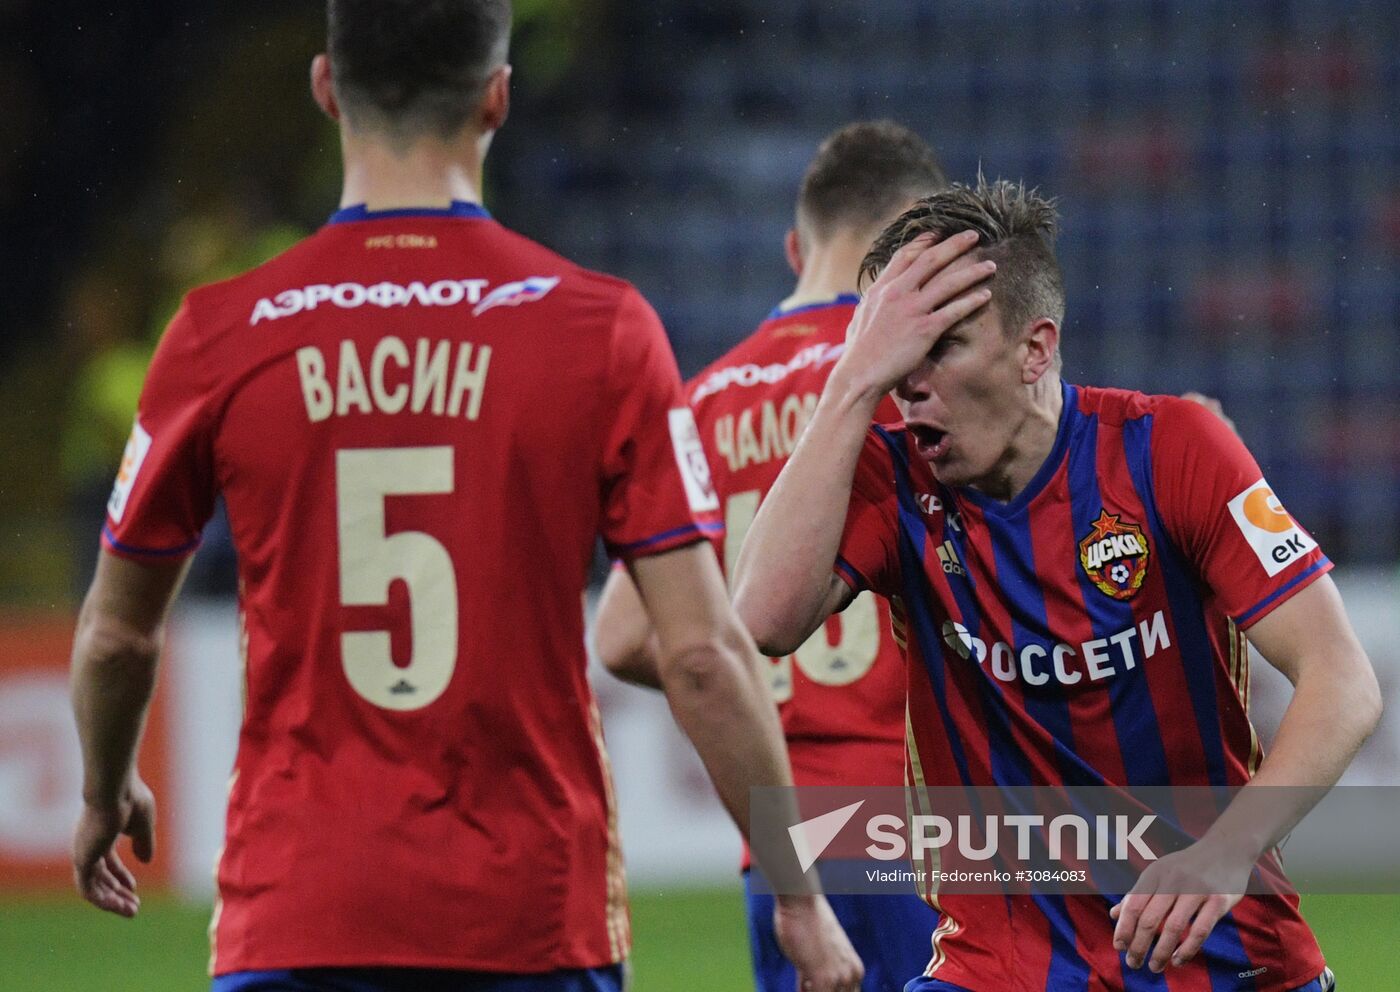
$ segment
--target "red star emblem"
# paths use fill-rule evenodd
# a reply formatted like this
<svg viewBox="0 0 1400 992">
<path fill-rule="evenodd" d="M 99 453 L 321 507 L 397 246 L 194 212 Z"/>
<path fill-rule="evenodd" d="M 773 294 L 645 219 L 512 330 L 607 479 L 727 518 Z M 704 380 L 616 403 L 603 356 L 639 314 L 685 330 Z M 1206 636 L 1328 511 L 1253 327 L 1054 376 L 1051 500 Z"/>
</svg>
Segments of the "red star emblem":
<svg viewBox="0 0 1400 992">
<path fill-rule="evenodd" d="M 1099 540 L 1112 534 L 1121 533 L 1122 529 L 1120 514 L 1110 514 L 1105 510 L 1101 509 L 1099 517 L 1093 524 L 1094 529 L 1093 540 Z"/>
</svg>

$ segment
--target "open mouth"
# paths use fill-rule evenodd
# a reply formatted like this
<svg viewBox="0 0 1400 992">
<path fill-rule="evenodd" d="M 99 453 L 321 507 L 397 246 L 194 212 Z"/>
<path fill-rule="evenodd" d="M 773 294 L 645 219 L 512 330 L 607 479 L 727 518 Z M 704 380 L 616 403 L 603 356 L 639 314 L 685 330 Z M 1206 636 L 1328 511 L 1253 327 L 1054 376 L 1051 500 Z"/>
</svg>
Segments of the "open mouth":
<svg viewBox="0 0 1400 992">
<path fill-rule="evenodd" d="M 914 439 L 916 447 L 921 457 L 930 461 L 937 459 L 946 453 L 948 447 L 947 440 L 948 436 L 946 431 L 924 424 L 908 423 L 907 427 Z"/>
</svg>

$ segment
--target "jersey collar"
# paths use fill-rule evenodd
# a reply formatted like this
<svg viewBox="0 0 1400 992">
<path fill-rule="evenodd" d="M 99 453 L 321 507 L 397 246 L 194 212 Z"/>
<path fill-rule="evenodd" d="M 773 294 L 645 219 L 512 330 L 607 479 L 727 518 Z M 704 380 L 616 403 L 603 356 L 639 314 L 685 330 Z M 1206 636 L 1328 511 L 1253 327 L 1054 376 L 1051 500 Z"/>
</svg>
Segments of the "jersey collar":
<svg viewBox="0 0 1400 992">
<path fill-rule="evenodd" d="M 857 305 L 860 301 L 859 295 L 850 293 L 843 293 L 830 300 L 814 302 L 785 309 L 781 305 L 773 309 L 766 318 L 770 320 L 816 310 L 846 305 Z"/>
<path fill-rule="evenodd" d="M 467 201 L 453 200 L 448 207 L 411 207 L 374 211 L 370 211 L 365 204 L 361 203 L 342 208 L 333 213 L 328 220 L 329 224 L 385 219 L 412 217 L 454 217 L 490 219 L 490 215 L 481 205 Z"/>
</svg>

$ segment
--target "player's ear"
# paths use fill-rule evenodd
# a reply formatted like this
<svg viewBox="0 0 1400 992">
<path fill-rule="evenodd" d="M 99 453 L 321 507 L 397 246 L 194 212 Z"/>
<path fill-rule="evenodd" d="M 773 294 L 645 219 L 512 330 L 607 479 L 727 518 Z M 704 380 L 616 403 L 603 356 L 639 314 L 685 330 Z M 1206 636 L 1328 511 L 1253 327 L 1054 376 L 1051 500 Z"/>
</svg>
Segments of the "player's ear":
<svg viewBox="0 0 1400 992">
<path fill-rule="evenodd" d="M 326 53 L 320 53 L 313 58 L 310 71 L 310 82 L 313 98 L 317 104 L 330 119 L 338 123 L 342 117 L 335 95 L 330 61 Z"/>
<path fill-rule="evenodd" d="M 796 276 L 800 277 L 803 270 L 803 258 L 800 238 L 796 227 L 787 230 L 784 241 L 784 247 L 786 258 L 790 267 Z"/>
<path fill-rule="evenodd" d="M 1031 323 L 1024 333 L 1026 350 L 1022 363 L 1022 383 L 1031 384 L 1039 381 L 1046 372 L 1054 368 L 1059 344 L 1059 330 L 1056 322 L 1043 316 Z"/>
<path fill-rule="evenodd" d="M 509 83 L 512 70 L 510 64 L 503 64 L 492 72 L 486 83 L 480 109 L 481 130 L 485 135 L 497 130 L 503 125 L 508 115 L 510 98 L 509 93 Z"/>
</svg>

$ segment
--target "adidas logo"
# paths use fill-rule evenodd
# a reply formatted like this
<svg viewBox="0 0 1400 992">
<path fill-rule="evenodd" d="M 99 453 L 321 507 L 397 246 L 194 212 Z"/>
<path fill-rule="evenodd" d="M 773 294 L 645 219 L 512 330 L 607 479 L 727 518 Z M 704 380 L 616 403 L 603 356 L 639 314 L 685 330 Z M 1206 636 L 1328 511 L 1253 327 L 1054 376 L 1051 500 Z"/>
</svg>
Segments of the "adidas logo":
<svg viewBox="0 0 1400 992">
<path fill-rule="evenodd" d="M 943 571 L 947 574 L 953 574 L 961 576 L 966 574 L 964 567 L 951 540 L 947 540 L 937 548 L 937 553 L 942 565 Z"/>
</svg>

